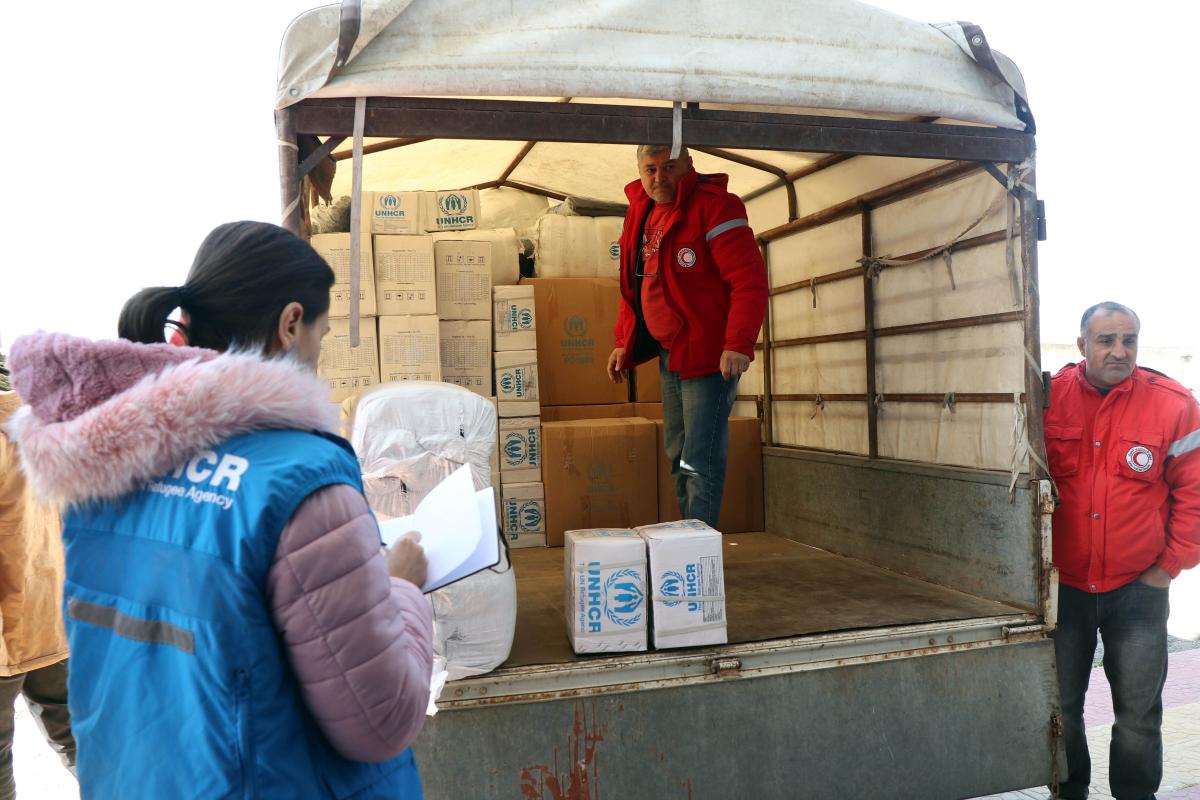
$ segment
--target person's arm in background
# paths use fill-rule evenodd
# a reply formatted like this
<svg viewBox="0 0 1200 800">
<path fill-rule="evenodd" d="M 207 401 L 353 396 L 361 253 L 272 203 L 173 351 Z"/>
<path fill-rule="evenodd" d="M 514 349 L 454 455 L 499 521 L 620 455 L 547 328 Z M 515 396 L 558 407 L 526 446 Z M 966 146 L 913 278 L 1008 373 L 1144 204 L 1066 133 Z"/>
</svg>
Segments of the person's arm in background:
<svg viewBox="0 0 1200 800">
<path fill-rule="evenodd" d="M 1182 570 L 1193 568 L 1200 562 L 1200 408 L 1194 399 L 1189 399 L 1185 411 L 1177 422 L 1167 453 L 1164 476 L 1169 488 L 1169 515 L 1167 521 L 1165 546 L 1156 563 L 1142 578 L 1153 585 L 1169 585 L 1169 580 L 1163 581 L 1164 576 L 1151 574 L 1157 570 L 1170 579 L 1177 577 Z"/>
<path fill-rule="evenodd" d="M 351 760 L 377 762 L 392 758 L 412 744 L 422 727 L 428 706 L 432 665 L 432 606 L 414 583 L 389 575 L 388 556 L 381 546 L 377 524 L 362 494 L 349 485 L 331 485 L 312 494 L 300 506 L 282 534 L 268 579 L 268 595 L 275 621 L 300 684 L 304 701 L 335 750 Z"/>
</svg>

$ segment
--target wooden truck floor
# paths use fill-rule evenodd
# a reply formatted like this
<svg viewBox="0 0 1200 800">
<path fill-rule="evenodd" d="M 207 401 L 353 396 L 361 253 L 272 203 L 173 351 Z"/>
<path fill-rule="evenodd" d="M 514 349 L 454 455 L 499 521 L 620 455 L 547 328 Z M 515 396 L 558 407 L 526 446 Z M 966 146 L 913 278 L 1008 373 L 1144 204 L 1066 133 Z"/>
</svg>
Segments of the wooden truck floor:
<svg viewBox="0 0 1200 800">
<path fill-rule="evenodd" d="M 1020 609 L 977 597 L 831 553 L 769 533 L 726 534 L 723 538 L 729 643 L 741 643 L 772 640 L 807 634 L 936 622 L 1020 613 Z M 511 552 L 518 594 L 518 613 L 515 640 L 506 667 L 561 663 L 606 656 L 576 656 L 567 639 L 564 615 L 563 547 L 518 549 Z"/>
</svg>

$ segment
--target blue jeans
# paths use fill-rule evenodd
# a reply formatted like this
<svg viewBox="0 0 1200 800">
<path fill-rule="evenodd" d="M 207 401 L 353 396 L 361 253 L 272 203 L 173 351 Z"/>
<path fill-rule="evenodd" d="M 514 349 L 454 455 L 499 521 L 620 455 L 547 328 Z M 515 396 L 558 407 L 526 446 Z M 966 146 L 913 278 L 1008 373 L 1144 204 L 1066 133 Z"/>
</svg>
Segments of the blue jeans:
<svg viewBox="0 0 1200 800">
<path fill-rule="evenodd" d="M 1168 590 L 1155 588 L 1138 580 L 1112 591 L 1094 594 L 1060 584 L 1059 621 L 1054 637 L 1065 732 L 1068 780 L 1059 786 L 1062 799 L 1085 800 L 1092 773 L 1084 725 L 1083 708 L 1099 632 L 1104 644 L 1103 667 L 1112 691 L 1115 718 L 1110 749 L 1109 778 L 1112 795 L 1119 800 L 1147 800 L 1153 797 L 1160 784 L 1163 769 L 1162 724 L 1162 694 L 1167 672 L 1167 644 Z"/>
<path fill-rule="evenodd" d="M 736 395 L 738 378 L 727 380 L 719 373 L 685 379 L 667 368 L 667 350 L 661 350 L 659 358 L 664 421 L 665 451 L 670 462 L 682 519 L 700 519 L 716 529 L 721 508 L 728 448 L 728 421 Z"/>
</svg>

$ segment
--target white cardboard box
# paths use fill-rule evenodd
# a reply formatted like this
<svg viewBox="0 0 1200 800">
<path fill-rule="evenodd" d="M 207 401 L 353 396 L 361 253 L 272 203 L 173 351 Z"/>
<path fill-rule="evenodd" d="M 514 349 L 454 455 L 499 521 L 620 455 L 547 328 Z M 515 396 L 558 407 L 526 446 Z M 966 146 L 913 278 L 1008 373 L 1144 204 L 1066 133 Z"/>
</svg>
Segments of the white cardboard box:
<svg viewBox="0 0 1200 800">
<path fill-rule="evenodd" d="M 479 212 L 480 206 L 478 190 L 457 190 L 453 191 L 423 192 L 422 202 L 424 229 L 428 232 L 473 229 L 478 227 Z"/>
<path fill-rule="evenodd" d="M 497 352 L 505 351 L 536 350 L 536 320 L 534 300 L 534 287 L 530 285 L 518 285 L 516 286 L 497 286 L 493 288 L 493 326 L 495 342 L 494 347 Z"/>
<path fill-rule="evenodd" d="M 349 335 L 350 319 L 330 319 L 330 332 L 322 339 L 318 365 L 318 373 L 330 387 L 331 401 L 339 403 L 364 389 L 378 384 L 380 380 L 377 323 L 375 317 L 361 317 L 360 322 L 360 345 L 356 348 L 351 348 Z"/>
<path fill-rule="evenodd" d="M 650 568 L 651 595 L 653 599 L 653 644 L 656 649 L 724 644 L 727 639 L 721 534 L 699 520 L 686 520 L 638 527 L 637 531 L 646 542 Z"/>
<path fill-rule="evenodd" d="M 440 352 L 442 380 L 468 389 L 484 397 L 491 397 L 493 377 L 491 343 L 491 326 L 487 320 L 443 320 L 439 323 L 440 335 Z"/>
<path fill-rule="evenodd" d="M 460 240 L 440 240 L 435 243 L 434 247 L 437 288 L 437 313 L 440 318 L 462 320 L 473 319 L 492 320 L 492 280 L 491 269 L 492 245 L 487 242 Z"/>
<path fill-rule="evenodd" d="M 568 634 L 575 653 L 646 651 L 649 616 L 645 541 L 634 531 L 625 529 L 588 529 L 566 531 L 564 545 L 565 602 Z"/>
<path fill-rule="evenodd" d="M 374 267 L 378 315 L 436 314 L 438 309 L 433 240 L 426 236 L 381 235 L 374 237 Z"/>
<path fill-rule="evenodd" d="M 494 353 L 496 392 L 500 417 L 511 417 L 536 415 L 540 413 L 540 403 L 538 389 L 537 354 L 536 350 L 499 352 Z"/>
<path fill-rule="evenodd" d="M 309 242 L 334 271 L 335 281 L 330 291 L 330 302 L 329 317 L 334 318 L 348 318 L 350 311 L 350 288 L 351 270 L 350 266 L 351 234 L 346 233 L 313 234 Z M 367 235 L 360 235 L 360 264 L 359 311 L 360 317 L 376 316 L 376 300 L 371 237 Z"/>
<path fill-rule="evenodd" d="M 502 488 L 502 510 L 501 519 L 503 532 L 511 548 L 545 546 L 545 509 L 544 486 L 539 482 L 506 484 Z"/>
<path fill-rule="evenodd" d="M 540 418 L 536 416 L 510 419 L 501 418 L 498 423 L 501 484 L 542 482 L 541 466 L 542 462 L 541 429 Z"/>
<path fill-rule="evenodd" d="M 365 213 L 369 215 L 371 232 L 377 234 L 418 234 L 423 232 L 422 200 L 423 192 L 377 192 L 363 193 Z"/>
<path fill-rule="evenodd" d="M 383 383 L 408 380 L 441 381 L 439 346 L 440 331 L 437 317 L 432 315 L 379 316 L 380 379 Z"/>
</svg>

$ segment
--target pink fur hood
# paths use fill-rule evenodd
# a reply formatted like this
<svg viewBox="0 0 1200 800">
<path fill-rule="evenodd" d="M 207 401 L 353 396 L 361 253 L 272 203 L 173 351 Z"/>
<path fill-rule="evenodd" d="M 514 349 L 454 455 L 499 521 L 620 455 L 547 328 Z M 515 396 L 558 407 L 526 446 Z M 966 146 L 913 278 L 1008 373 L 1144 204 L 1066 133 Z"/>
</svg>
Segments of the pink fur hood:
<svg viewBox="0 0 1200 800">
<path fill-rule="evenodd" d="M 258 355 L 116 341 L 95 342 L 61 334 L 38 333 L 14 340 L 9 361 L 14 388 L 27 404 L 9 422 L 33 490 L 47 500 L 65 505 L 121 496 L 176 467 L 200 450 L 239 434 L 261 429 L 337 430 L 338 419 L 324 383 L 306 367 L 290 359 L 266 359 Z"/>
</svg>

